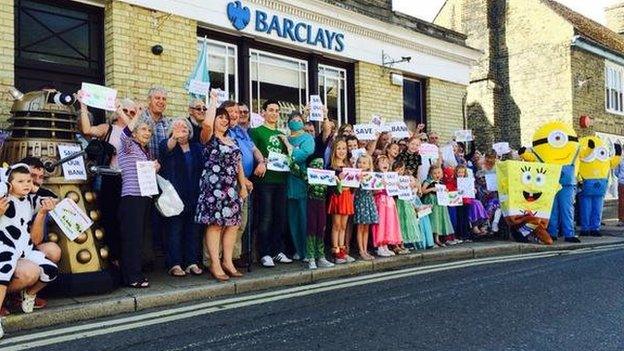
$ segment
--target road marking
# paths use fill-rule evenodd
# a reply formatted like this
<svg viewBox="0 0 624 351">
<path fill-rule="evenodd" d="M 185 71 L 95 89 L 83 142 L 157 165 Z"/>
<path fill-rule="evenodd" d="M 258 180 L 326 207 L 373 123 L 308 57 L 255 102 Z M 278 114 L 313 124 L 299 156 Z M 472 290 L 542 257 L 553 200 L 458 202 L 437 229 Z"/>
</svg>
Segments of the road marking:
<svg viewBox="0 0 624 351">
<path fill-rule="evenodd" d="M 512 255 L 503 257 L 492 257 L 459 261 L 427 266 L 421 266 L 394 271 L 375 273 L 367 275 L 317 283 L 251 295 L 207 302 L 141 314 L 133 316 L 40 332 L 1 340 L 0 345 L 3 351 L 13 351 L 45 346 L 86 338 L 109 334 L 209 314 L 216 312 L 271 302 L 352 287 L 436 272 L 500 263 L 538 259 L 573 254 L 589 253 L 623 249 L 624 243 L 596 248 L 590 248 L 574 250 L 558 250 L 525 254 Z"/>
</svg>

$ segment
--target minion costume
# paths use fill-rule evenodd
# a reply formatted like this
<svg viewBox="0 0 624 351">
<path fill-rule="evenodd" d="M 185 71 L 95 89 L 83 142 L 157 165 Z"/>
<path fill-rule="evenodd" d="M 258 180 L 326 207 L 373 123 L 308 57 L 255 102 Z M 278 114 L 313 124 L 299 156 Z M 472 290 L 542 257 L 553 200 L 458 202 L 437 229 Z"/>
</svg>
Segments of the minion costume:
<svg viewBox="0 0 624 351">
<path fill-rule="evenodd" d="M 615 151 L 615 155 L 610 158 L 609 151 L 600 137 L 592 136 L 590 137 L 584 137 L 580 139 L 580 154 L 579 177 L 582 182 L 581 189 L 579 193 L 580 220 L 581 228 L 581 236 L 601 236 L 600 229 L 604 199 L 606 193 L 610 169 L 617 167 L 620 161 L 622 149 L 618 143 L 614 145 Z"/>
<path fill-rule="evenodd" d="M 579 157 L 579 144 L 577 135 L 572 127 L 560 121 L 553 121 L 543 125 L 534 133 L 531 150 L 521 149 L 519 153 L 524 161 L 537 162 L 562 165 L 562 169 L 559 182 L 561 187 L 555 198 L 547 229 L 554 241 L 562 233 L 566 242 L 581 242 L 575 235 L 574 210 L 574 201 L 576 188 Z"/>
</svg>

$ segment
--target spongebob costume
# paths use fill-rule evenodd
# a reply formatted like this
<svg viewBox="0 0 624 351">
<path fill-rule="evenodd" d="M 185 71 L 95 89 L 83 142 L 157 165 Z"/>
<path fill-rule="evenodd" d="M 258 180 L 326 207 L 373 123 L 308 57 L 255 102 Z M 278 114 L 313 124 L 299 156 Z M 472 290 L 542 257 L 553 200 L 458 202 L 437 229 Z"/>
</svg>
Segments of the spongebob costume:
<svg viewBox="0 0 624 351">
<path fill-rule="evenodd" d="M 567 242 L 581 242 L 575 235 L 574 210 L 574 201 L 576 189 L 579 158 L 579 144 L 577 135 L 572 127 L 560 121 L 553 121 L 545 124 L 536 130 L 533 137 L 531 150 L 520 149 L 520 156 L 526 161 L 561 165 L 562 169 L 559 182 L 561 187 L 555 198 L 548 226 L 548 230 L 553 240 L 557 240 L 558 235 L 563 234 Z"/>
<path fill-rule="evenodd" d="M 603 140 L 595 136 L 580 138 L 580 153 L 579 178 L 582 183 L 579 193 L 579 206 L 580 214 L 581 236 L 600 236 L 600 227 L 604 202 L 604 197 L 606 193 L 610 169 L 617 167 L 620 161 L 622 149 L 618 143 L 614 145 L 615 151 L 615 155 L 611 156 Z"/>
<path fill-rule="evenodd" d="M 542 242 L 546 244 L 552 244 L 552 239 L 546 229 L 548 224 L 556 194 L 560 188 L 559 181 L 562 165 L 514 161 L 497 162 L 496 168 L 499 197 L 503 214 L 517 241 L 530 241 L 518 239 L 533 235 Z M 521 236 L 515 235 L 519 233 Z"/>
</svg>

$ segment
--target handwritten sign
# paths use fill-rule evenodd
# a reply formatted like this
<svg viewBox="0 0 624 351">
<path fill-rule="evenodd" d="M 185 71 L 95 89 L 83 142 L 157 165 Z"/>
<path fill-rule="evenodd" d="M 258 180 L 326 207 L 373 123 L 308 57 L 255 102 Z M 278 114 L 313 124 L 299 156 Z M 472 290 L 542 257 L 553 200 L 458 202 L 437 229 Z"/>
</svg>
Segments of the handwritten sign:
<svg viewBox="0 0 624 351">
<path fill-rule="evenodd" d="M 288 157 L 287 155 L 270 151 L 267 160 L 267 169 L 270 170 L 280 172 L 290 172 Z"/>
<path fill-rule="evenodd" d="M 260 126 L 264 124 L 265 120 L 264 119 L 260 114 L 252 112 L 250 116 L 250 126 L 251 128 L 255 128 Z"/>
<path fill-rule="evenodd" d="M 342 186 L 346 187 L 355 188 L 360 188 L 360 179 L 362 170 L 357 168 L 343 168 L 343 169 L 340 175 L 341 181 Z"/>
<path fill-rule="evenodd" d="M 360 140 L 375 140 L 376 138 L 377 129 L 376 125 L 372 124 L 357 124 L 353 126 L 356 137 Z"/>
<path fill-rule="evenodd" d="M 436 192 L 436 197 L 438 205 L 443 206 L 449 206 L 449 198 L 447 189 L 445 185 L 440 184 L 436 184 L 435 186 Z"/>
<path fill-rule="evenodd" d="M 458 164 L 457 159 L 456 161 L 455 155 L 452 144 L 447 144 L 439 148 L 440 153 L 442 154 L 442 158 L 445 166 L 456 167 Z"/>
<path fill-rule="evenodd" d="M 224 102 L 228 100 L 229 100 L 228 92 L 221 89 L 214 89 L 212 90 L 216 91 L 217 97 L 217 106 L 219 106 Z"/>
<path fill-rule="evenodd" d="M 155 168 L 154 161 L 136 161 L 137 174 L 141 196 L 150 196 L 158 194 L 158 188 L 156 176 L 156 172 Z"/>
<path fill-rule="evenodd" d="M 81 98 L 83 103 L 88 106 L 100 109 L 111 111 L 116 111 L 116 104 L 117 90 L 113 89 L 103 86 L 95 84 L 87 83 L 82 83 L 81 90 L 82 94 Z"/>
<path fill-rule="evenodd" d="M 372 124 L 378 128 L 383 124 L 383 120 L 381 116 L 377 115 L 372 115 L 371 120 L 371 124 Z"/>
<path fill-rule="evenodd" d="M 383 173 L 375 172 L 361 172 L 361 188 L 364 190 L 382 190 L 384 187 L 383 177 Z"/>
<path fill-rule="evenodd" d="M 459 192 L 457 191 L 448 191 L 447 194 L 449 199 L 448 202 L 448 206 L 451 207 L 455 207 L 462 206 L 463 204 L 463 198 Z"/>
<path fill-rule="evenodd" d="M 386 123 L 385 126 L 388 127 L 391 134 L 393 138 L 398 139 L 400 139 L 409 138 L 410 136 L 409 130 L 405 122 L 401 121 L 396 121 L 398 122 L 394 122 Z"/>
<path fill-rule="evenodd" d="M 210 82 L 204 82 L 199 80 L 193 79 L 191 79 L 188 85 L 188 89 L 189 93 L 199 95 L 203 95 L 203 96 L 207 95 L 210 90 Z"/>
<path fill-rule="evenodd" d="M 498 156 L 501 156 L 507 154 L 511 152 L 511 149 L 508 142 L 500 142 L 493 144 L 492 147 L 495 151 Z"/>
<path fill-rule="evenodd" d="M 455 141 L 458 142 L 466 142 L 473 141 L 474 139 L 472 134 L 472 130 L 458 130 L 454 132 L 455 137 Z"/>
<path fill-rule="evenodd" d="M 496 173 L 486 173 L 485 176 L 486 185 L 486 189 L 489 191 L 496 191 L 498 190 L 497 177 Z"/>
<path fill-rule="evenodd" d="M 335 186 L 336 184 L 335 171 L 331 170 L 317 169 L 311 168 L 307 168 L 307 172 L 308 182 L 310 184 L 316 185 L 320 185 Z"/>
<path fill-rule="evenodd" d="M 89 228 L 94 223 L 81 208 L 70 198 L 65 198 L 55 206 L 55 207 L 50 213 L 51 216 L 61 230 L 67 237 L 70 241 L 74 241 L 77 237 Z"/>
<path fill-rule="evenodd" d="M 470 198 L 474 199 L 476 197 L 475 182 L 474 178 L 468 177 L 459 177 L 461 178 L 457 178 L 457 181 L 458 191 L 463 198 Z"/>
<path fill-rule="evenodd" d="M 361 148 L 351 151 L 351 161 L 353 165 L 357 165 L 357 161 L 362 155 L 366 155 L 367 153 L 366 149 L 362 148 Z"/>
<path fill-rule="evenodd" d="M 422 143 L 419 148 L 419 153 L 421 157 L 427 157 L 435 159 L 439 158 L 439 149 L 436 145 L 428 143 Z"/>
<path fill-rule="evenodd" d="M 397 172 L 387 172 L 382 174 L 384 175 L 385 187 L 386 191 L 389 196 L 397 196 L 400 194 L 399 183 L 399 176 Z"/>
<path fill-rule="evenodd" d="M 309 101 L 310 105 L 309 106 L 310 110 L 309 114 L 308 121 L 323 121 L 324 117 L 324 115 L 323 111 L 324 107 L 320 97 L 319 95 L 311 95 Z"/>
<path fill-rule="evenodd" d="M 64 178 L 68 180 L 87 180 L 87 175 L 83 155 L 62 164 L 63 174 Z M 67 145 L 59 144 L 58 147 L 60 157 L 63 158 L 73 155 L 82 151 L 80 145 Z"/>
<path fill-rule="evenodd" d="M 414 195 L 411 186 L 411 179 L 413 179 L 409 176 L 399 176 L 399 193 L 398 195 L 399 199 L 407 201 L 413 200 L 412 199 Z"/>
</svg>

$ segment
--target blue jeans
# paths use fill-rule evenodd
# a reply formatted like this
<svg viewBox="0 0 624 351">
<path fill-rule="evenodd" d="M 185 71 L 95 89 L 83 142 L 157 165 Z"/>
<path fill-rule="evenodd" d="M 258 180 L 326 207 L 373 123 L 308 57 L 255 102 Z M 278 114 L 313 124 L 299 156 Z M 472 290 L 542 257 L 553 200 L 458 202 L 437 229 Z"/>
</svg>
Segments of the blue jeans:
<svg viewBox="0 0 624 351">
<path fill-rule="evenodd" d="M 198 264 L 201 262 L 200 257 L 200 228 L 202 227 L 194 222 L 194 213 L 190 211 L 177 216 L 165 218 L 165 222 L 167 235 L 166 242 L 166 264 L 169 269 L 176 265 L 180 265 L 183 269 L 192 264 Z"/>
<path fill-rule="evenodd" d="M 286 214 L 286 206 L 287 200 L 285 184 L 263 184 L 261 183 L 256 185 L 255 190 L 257 201 L 259 214 L 258 233 L 258 238 L 260 242 L 260 258 L 267 255 L 273 257 L 284 250 L 284 245 L 283 238 L 286 232 L 287 223 Z"/>
</svg>

